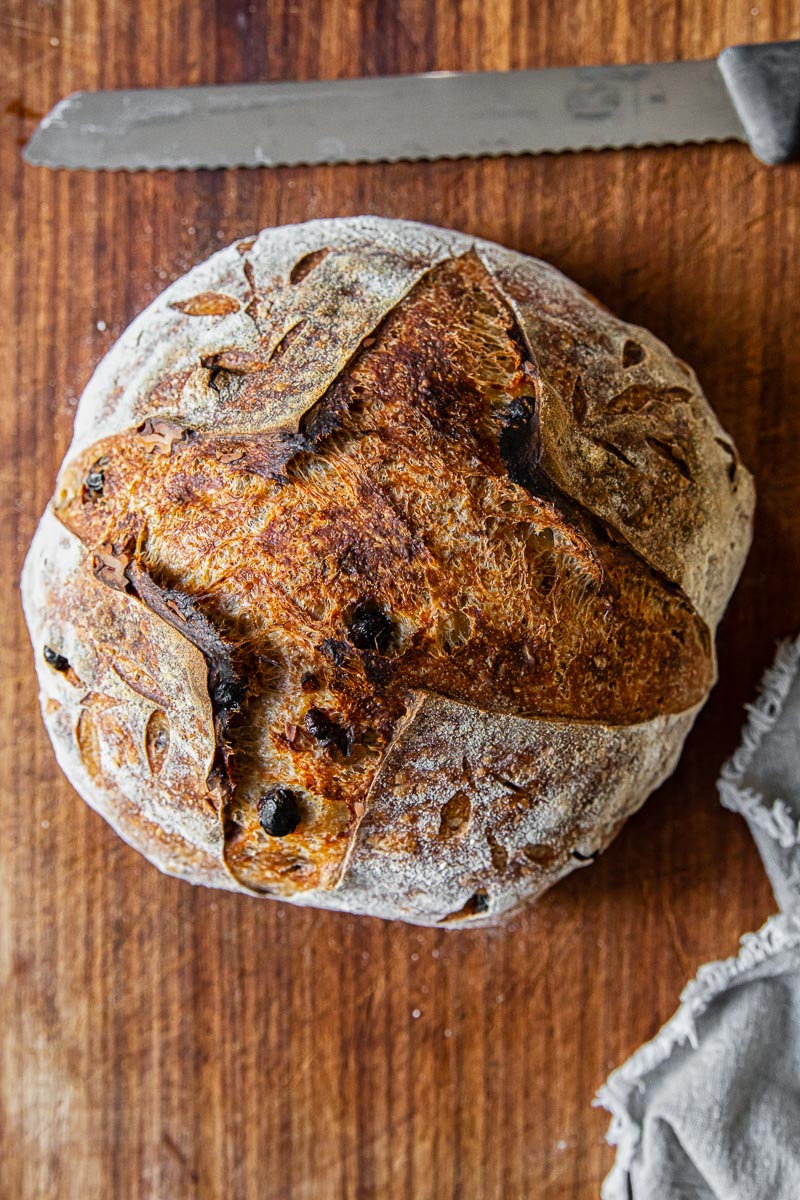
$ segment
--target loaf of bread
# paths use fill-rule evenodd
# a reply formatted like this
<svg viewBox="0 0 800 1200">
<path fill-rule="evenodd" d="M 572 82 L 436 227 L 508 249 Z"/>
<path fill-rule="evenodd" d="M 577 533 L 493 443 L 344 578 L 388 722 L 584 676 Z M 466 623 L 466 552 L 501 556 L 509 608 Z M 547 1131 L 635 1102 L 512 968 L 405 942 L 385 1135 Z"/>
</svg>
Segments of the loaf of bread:
<svg viewBox="0 0 800 1200">
<path fill-rule="evenodd" d="M 494 921 L 595 857 L 674 766 L 686 735 L 715 678 L 714 630 L 741 568 L 750 537 L 752 481 L 705 400 L 693 372 L 647 331 L 622 322 L 547 264 L 465 235 L 409 222 L 366 218 L 317 221 L 265 231 L 222 250 L 167 289 L 128 329 L 97 369 L 79 404 L 73 441 L 27 558 L 22 585 L 46 723 L 59 763 L 80 795 L 160 869 L 191 881 L 311 905 L 452 928 Z"/>
</svg>

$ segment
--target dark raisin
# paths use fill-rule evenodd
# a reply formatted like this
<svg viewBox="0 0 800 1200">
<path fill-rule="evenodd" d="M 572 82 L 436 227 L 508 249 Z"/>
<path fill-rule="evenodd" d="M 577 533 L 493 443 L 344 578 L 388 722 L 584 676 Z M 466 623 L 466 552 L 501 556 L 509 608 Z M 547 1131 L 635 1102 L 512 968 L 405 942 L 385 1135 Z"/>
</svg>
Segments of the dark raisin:
<svg viewBox="0 0 800 1200">
<path fill-rule="evenodd" d="M 214 705 L 221 709 L 230 709 L 240 707 L 244 694 L 244 688 L 238 681 L 231 679 L 223 679 L 217 683 L 212 692 L 211 698 Z"/>
<path fill-rule="evenodd" d="M 313 706 L 307 712 L 304 721 L 305 730 L 326 748 L 335 748 L 348 755 L 351 747 L 351 738 L 348 731 L 322 709 Z"/>
<path fill-rule="evenodd" d="M 70 668 L 70 664 L 66 657 L 55 651 L 49 646 L 45 645 L 43 651 L 43 656 L 47 664 L 59 672 L 67 672 Z"/>
<path fill-rule="evenodd" d="M 314 738 L 323 742 L 331 740 L 336 727 L 334 722 L 323 710 L 314 707 L 308 710 L 305 719 L 305 728 Z"/>
<path fill-rule="evenodd" d="M 571 857 L 579 861 L 585 862 L 594 861 L 600 856 L 601 852 L 600 850 L 593 851 L 591 854 L 586 855 L 574 849 L 571 853 Z"/>
<path fill-rule="evenodd" d="M 500 453 L 512 481 L 532 491 L 539 481 L 541 450 L 538 400 L 534 397 L 523 397 L 512 400 L 507 409 L 499 440 Z"/>
<path fill-rule="evenodd" d="M 262 796 L 258 803 L 259 820 L 264 832 L 273 837 L 283 837 L 294 832 L 301 820 L 298 794 L 288 788 L 279 786 L 271 789 Z"/>
<path fill-rule="evenodd" d="M 98 497 L 103 494 L 104 486 L 104 471 L 96 462 L 87 475 L 84 482 L 86 489 L 92 497 Z"/>
<path fill-rule="evenodd" d="M 320 686 L 319 677 L 312 672 L 306 672 L 301 679 L 301 689 L 305 692 L 313 692 L 319 690 Z"/>
<path fill-rule="evenodd" d="M 484 892 L 476 892 L 468 903 L 471 913 L 476 914 L 487 912 L 490 908 L 488 895 Z"/>
<path fill-rule="evenodd" d="M 378 603 L 372 600 L 364 600 L 357 605 L 348 624 L 348 639 L 358 649 L 376 651 L 381 654 L 385 654 L 390 646 L 393 632 L 392 620 Z"/>
<path fill-rule="evenodd" d="M 384 689 L 394 676 L 395 672 L 393 660 L 377 655 L 366 655 L 363 664 L 364 674 L 369 683 L 377 690 Z"/>
</svg>

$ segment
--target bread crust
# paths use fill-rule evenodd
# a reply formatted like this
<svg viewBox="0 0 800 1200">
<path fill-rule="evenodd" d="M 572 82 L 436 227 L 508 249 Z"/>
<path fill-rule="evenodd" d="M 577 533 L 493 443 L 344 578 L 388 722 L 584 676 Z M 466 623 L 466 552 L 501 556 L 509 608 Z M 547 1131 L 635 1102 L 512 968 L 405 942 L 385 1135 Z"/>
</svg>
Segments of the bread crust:
<svg viewBox="0 0 800 1200">
<path fill-rule="evenodd" d="M 44 718 L 60 764 L 79 793 L 157 867 L 195 882 L 319 906 L 451 928 L 495 921 L 604 849 L 625 819 L 673 769 L 686 735 L 714 679 L 713 631 L 741 569 L 750 539 L 753 483 L 704 399 L 695 375 L 648 332 L 621 322 L 547 264 L 448 230 L 366 216 L 272 229 L 220 251 L 167 289 L 124 333 L 85 388 L 54 498 L 34 538 L 23 572 L 23 600 L 36 656 Z M 284 785 L 300 798 L 300 827 L 274 837 L 259 826 L 259 797 Z M 477 532 L 484 539 L 472 565 L 456 560 Z M 545 578 L 535 602 L 526 600 L 525 580 Z M 232 557 L 223 561 L 218 545 L 230 535 Z"/>
</svg>

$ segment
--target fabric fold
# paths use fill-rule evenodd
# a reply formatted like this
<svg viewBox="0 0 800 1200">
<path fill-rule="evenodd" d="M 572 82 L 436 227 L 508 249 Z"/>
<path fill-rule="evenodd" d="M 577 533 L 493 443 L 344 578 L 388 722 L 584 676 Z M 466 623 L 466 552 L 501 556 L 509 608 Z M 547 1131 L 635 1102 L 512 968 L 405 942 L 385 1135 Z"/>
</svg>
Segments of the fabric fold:
<svg viewBox="0 0 800 1200">
<path fill-rule="evenodd" d="M 594 1100 L 612 1113 L 608 1142 L 618 1148 L 615 1164 L 603 1186 L 601 1200 L 796 1200 L 800 1195 L 800 640 L 782 642 L 773 665 L 764 675 L 756 701 L 747 707 L 748 718 L 738 750 L 723 767 L 718 784 L 722 804 L 746 818 L 762 857 L 780 908 L 757 933 L 744 934 L 737 956 L 703 966 L 682 991 L 679 1009 L 657 1034 L 611 1075 Z"/>
</svg>

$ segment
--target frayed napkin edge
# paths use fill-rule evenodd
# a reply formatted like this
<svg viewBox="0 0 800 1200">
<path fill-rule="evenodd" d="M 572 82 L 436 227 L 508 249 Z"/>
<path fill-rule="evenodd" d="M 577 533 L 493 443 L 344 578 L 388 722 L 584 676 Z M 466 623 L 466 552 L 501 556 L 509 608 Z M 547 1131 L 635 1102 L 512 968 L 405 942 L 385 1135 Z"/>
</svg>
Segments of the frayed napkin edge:
<svg viewBox="0 0 800 1200">
<path fill-rule="evenodd" d="M 688 1044 L 695 1050 L 699 1044 L 697 1021 L 719 995 L 739 983 L 756 967 L 784 951 L 798 951 L 797 965 L 800 969 L 800 917 L 788 912 L 771 917 L 758 932 L 745 934 L 740 940 L 740 952 L 735 956 L 703 965 L 681 992 L 679 1009 L 660 1031 L 611 1074 L 592 1102 L 595 1107 L 603 1107 L 612 1115 L 606 1141 L 617 1148 L 616 1160 L 602 1187 L 602 1200 L 630 1200 L 629 1172 L 641 1139 L 641 1125 L 629 1109 L 634 1092 L 644 1090 L 644 1078 L 668 1059 L 676 1048 Z M 723 806 L 738 813 L 788 850 L 800 843 L 800 830 L 791 816 L 788 805 L 778 797 L 770 805 L 754 789 L 743 786 L 743 779 L 764 737 L 776 723 L 800 667 L 800 636 L 780 642 L 774 661 L 762 677 L 755 702 L 746 706 L 748 717 L 737 750 L 724 765 L 717 784 Z"/>
<path fill-rule="evenodd" d="M 740 745 L 723 767 L 717 785 L 722 805 L 732 811 L 740 813 L 750 823 L 768 835 L 784 849 L 791 849 L 800 844 L 800 824 L 793 819 L 790 808 L 782 798 L 775 798 L 770 805 L 760 793 L 743 785 L 743 779 L 764 737 L 776 723 L 800 667 L 800 637 L 780 643 L 773 665 L 766 671 L 760 683 L 758 696 L 755 703 L 745 706 L 749 716 L 741 737 Z"/>
<path fill-rule="evenodd" d="M 597 1093 L 592 1105 L 607 1108 L 612 1118 L 606 1137 L 608 1144 L 617 1147 L 616 1161 L 603 1186 L 602 1200 L 628 1200 L 630 1194 L 627 1179 L 641 1136 L 641 1124 L 630 1112 L 630 1100 L 635 1091 L 644 1089 L 644 1078 L 667 1060 L 676 1048 L 688 1044 L 696 1050 L 700 1043 L 696 1022 L 722 993 L 743 982 L 754 968 L 786 951 L 797 951 L 795 969 L 800 969 L 800 921 L 795 915 L 782 913 L 770 918 L 758 932 L 745 934 L 741 939 L 739 955 L 700 966 L 696 976 L 683 989 L 678 1010 L 653 1039 L 642 1046 L 621 1066 L 613 1072 Z"/>
</svg>

